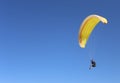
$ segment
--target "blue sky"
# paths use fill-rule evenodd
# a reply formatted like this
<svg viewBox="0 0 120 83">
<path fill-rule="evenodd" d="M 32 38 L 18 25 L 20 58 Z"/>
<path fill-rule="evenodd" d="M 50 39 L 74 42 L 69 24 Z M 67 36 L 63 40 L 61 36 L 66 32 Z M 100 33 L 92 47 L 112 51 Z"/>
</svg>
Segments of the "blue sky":
<svg viewBox="0 0 120 83">
<path fill-rule="evenodd" d="M 116 0 L 99 0 L 95 1 L 87 0 L 1 0 L 0 3 L 0 83 L 114 83 L 112 82 L 119 83 L 120 81 L 120 64 L 119 66 L 120 60 L 120 50 L 119 52 L 120 43 L 119 45 L 120 39 L 120 25 L 119 21 L 120 17 L 120 10 L 119 12 L 120 4 L 119 6 L 120 1 Z M 108 24 L 106 25 L 99 23 L 93 32 L 85 49 L 80 49 L 78 42 L 78 37 L 79 27 L 82 22 L 84 18 L 91 14 L 97 14 L 106 17 L 108 20 Z M 91 54 L 97 62 L 97 67 L 92 70 L 88 70 L 90 62 L 90 58 Z"/>
</svg>

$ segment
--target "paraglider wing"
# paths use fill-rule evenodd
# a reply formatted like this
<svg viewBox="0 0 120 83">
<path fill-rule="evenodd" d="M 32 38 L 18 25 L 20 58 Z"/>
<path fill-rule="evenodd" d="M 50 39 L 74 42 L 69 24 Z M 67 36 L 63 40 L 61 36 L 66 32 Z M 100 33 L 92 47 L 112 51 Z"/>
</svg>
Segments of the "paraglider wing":
<svg viewBox="0 0 120 83">
<path fill-rule="evenodd" d="M 81 25 L 80 28 L 79 35 L 79 39 L 78 37 L 79 41 L 79 44 L 81 48 L 85 48 L 86 44 L 91 33 L 95 27 L 99 22 L 101 22 L 105 24 L 107 24 L 107 19 L 101 16 L 97 15 L 91 15 L 86 18 L 85 19 Z"/>
</svg>

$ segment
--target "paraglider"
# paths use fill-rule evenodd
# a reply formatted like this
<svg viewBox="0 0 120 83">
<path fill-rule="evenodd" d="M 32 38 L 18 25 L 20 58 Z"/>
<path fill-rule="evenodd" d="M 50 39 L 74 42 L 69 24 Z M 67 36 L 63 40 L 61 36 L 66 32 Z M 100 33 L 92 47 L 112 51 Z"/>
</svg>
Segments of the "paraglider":
<svg viewBox="0 0 120 83">
<path fill-rule="evenodd" d="M 91 15 L 87 17 L 86 17 L 84 21 L 82 23 L 80 27 L 78 39 L 79 40 L 79 44 L 81 48 L 85 48 L 89 38 L 96 25 L 100 22 L 105 23 L 103 24 L 107 24 L 108 20 L 107 22 L 107 19 L 101 16 L 97 15 Z M 91 64 L 89 69 L 93 68 L 91 67 L 96 67 L 96 63 L 92 58 L 91 60 Z"/>
<path fill-rule="evenodd" d="M 100 22 L 105 23 L 103 24 L 107 24 L 107 19 L 101 16 L 97 15 L 91 15 L 89 16 L 85 19 L 80 27 L 79 36 L 78 40 L 79 38 L 79 44 L 81 48 L 85 48 L 87 42 L 89 37 L 96 25 Z"/>
</svg>

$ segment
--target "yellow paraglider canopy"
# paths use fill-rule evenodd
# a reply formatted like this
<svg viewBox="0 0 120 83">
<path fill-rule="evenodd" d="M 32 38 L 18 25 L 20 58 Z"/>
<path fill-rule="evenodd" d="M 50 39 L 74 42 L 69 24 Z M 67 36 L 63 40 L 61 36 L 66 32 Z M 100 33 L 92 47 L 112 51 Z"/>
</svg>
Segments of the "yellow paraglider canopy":
<svg viewBox="0 0 120 83">
<path fill-rule="evenodd" d="M 97 15 L 91 15 L 87 17 L 86 17 L 82 24 L 81 23 L 79 34 L 79 44 L 81 48 L 85 48 L 86 44 L 91 33 L 97 24 L 101 21 L 102 23 L 107 24 L 107 19 L 101 16 Z"/>
</svg>

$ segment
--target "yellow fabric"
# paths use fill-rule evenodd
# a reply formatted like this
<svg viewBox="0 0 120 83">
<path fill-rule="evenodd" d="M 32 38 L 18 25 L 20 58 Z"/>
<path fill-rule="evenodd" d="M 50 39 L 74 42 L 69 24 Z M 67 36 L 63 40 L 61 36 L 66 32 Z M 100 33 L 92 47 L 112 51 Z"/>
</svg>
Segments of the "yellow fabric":
<svg viewBox="0 0 120 83">
<path fill-rule="evenodd" d="M 91 15 L 89 16 L 85 19 L 80 27 L 79 36 L 79 43 L 81 48 L 85 48 L 86 44 L 91 33 L 95 27 L 100 21 L 106 24 L 107 24 L 107 19 L 101 16 L 97 15 Z"/>
</svg>

